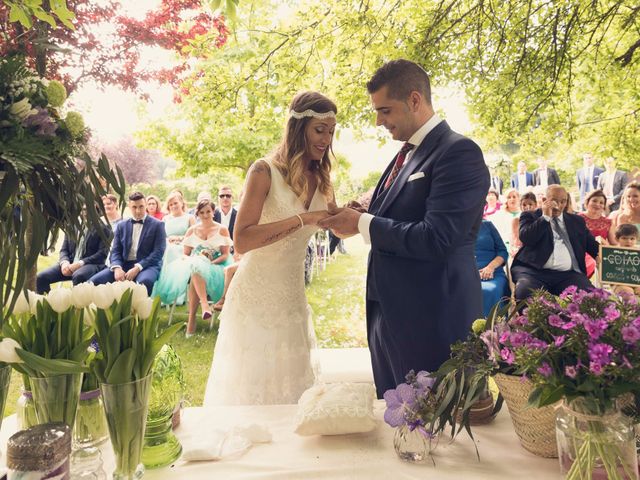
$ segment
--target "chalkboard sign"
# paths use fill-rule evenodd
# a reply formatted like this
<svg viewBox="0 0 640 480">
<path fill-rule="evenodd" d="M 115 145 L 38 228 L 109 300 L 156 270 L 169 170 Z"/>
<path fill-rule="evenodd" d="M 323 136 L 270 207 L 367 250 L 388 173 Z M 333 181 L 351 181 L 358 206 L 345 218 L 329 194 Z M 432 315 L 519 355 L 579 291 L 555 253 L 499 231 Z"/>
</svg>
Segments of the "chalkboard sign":
<svg viewBox="0 0 640 480">
<path fill-rule="evenodd" d="M 640 250 L 616 246 L 604 246 L 600 245 L 600 279 L 602 284 L 609 284 L 635 286 L 640 286 Z"/>
</svg>

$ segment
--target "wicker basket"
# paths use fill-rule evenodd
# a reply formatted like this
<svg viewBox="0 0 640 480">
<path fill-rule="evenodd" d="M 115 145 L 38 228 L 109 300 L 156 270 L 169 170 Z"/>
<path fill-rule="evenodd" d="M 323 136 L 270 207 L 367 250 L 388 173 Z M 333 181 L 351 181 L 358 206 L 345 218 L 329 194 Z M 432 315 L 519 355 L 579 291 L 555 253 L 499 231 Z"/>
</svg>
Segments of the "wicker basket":
<svg viewBox="0 0 640 480">
<path fill-rule="evenodd" d="M 555 407 L 551 405 L 540 408 L 527 408 L 528 397 L 533 388 L 529 380 L 524 380 L 520 377 L 502 374 L 497 374 L 494 379 L 507 405 L 513 425 L 523 447 L 530 452 L 541 457 L 558 458 L 555 428 Z"/>
<path fill-rule="evenodd" d="M 490 394 L 483 399 L 478 400 L 471 408 L 469 411 L 469 422 L 470 426 L 484 425 L 491 422 L 496 417 L 492 414 L 494 407 L 494 403 L 493 398 Z M 462 420 L 462 415 L 458 412 L 455 419 L 459 424 Z"/>
</svg>

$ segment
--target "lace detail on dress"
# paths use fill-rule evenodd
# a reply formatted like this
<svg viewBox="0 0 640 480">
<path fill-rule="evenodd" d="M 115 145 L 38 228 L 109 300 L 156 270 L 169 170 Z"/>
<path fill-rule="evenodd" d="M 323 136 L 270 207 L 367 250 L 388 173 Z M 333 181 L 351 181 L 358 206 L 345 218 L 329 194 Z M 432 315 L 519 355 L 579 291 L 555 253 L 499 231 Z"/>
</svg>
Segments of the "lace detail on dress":
<svg viewBox="0 0 640 480">
<path fill-rule="evenodd" d="M 310 351 L 315 345 L 315 337 L 311 322 L 310 309 L 306 300 L 304 286 L 304 262 L 307 244 L 318 227 L 306 226 L 275 243 L 249 252 L 245 254 L 227 292 L 224 308 L 220 316 L 220 328 L 204 402 L 206 404 L 287 404 L 296 402 L 303 391 L 313 384 L 314 378 Z M 281 220 L 305 212 L 303 204 L 285 182 L 277 168 L 271 166 L 271 186 L 263 207 L 259 224 Z M 317 190 L 308 211 L 326 209 L 326 201 Z"/>
</svg>

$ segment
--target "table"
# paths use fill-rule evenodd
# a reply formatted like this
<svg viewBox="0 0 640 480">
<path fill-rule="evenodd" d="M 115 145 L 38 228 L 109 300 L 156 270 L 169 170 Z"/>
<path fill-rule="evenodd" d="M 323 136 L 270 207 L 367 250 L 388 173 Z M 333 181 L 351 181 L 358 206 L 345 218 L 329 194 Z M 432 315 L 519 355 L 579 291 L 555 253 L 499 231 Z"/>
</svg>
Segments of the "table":
<svg viewBox="0 0 640 480">
<path fill-rule="evenodd" d="M 520 447 L 505 406 L 493 423 L 473 428 L 481 460 L 477 459 L 473 443 L 466 433 L 462 432 L 452 444 L 443 436 L 433 455 L 435 464 L 412 465 L 398 459 L 393 449 L 393 429 L 381 421 L 385 402 L 377 400 L 374 411 L 380 422 L 374 431 L 364 434 L 317 437 L 301 437 L 293 433 L 296 409 L 295 405 L 188 408 L 184 410 L 180 427 L 176 431 L 178 437 L 195 432 L 205 432 L 209 429 L 224 429 L 252 423 L 266 424 L 273 436 L 273 443 L 256 445 L 240 457 L 214 462 L 199 462 L 187 463 L 179 460 L 174 466 L 146 471 L 145 480 L 186 479 L 190 480 L 229 479 L 338 479 L 342 480 L 477 479 L 493 480 L 527 478 L 562 479 L 557 459 L 546 459 L 535 456 Z M 0 448 L 6 453 L 6 440 L 15 429 L 15 416 L 6 418 L 0 436 Z M 108 441 L 103 450 L 108 474 L 113 461 Z"/>
</svg>

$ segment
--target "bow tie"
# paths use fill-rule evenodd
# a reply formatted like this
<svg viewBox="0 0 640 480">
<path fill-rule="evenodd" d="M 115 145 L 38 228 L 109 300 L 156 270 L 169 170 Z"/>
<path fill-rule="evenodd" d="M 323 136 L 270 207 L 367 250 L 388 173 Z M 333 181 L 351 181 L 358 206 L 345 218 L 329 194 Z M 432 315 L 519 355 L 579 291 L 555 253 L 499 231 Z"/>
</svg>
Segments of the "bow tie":
<svg viewBox="0 0 640 480">
<path fill-rule="evenodd" d="M 131 220 L 132 224 L 141 224 L 141 225 L 143 224 L 143 220 L 135 220 L 133 219 Z"/>
</svg>

